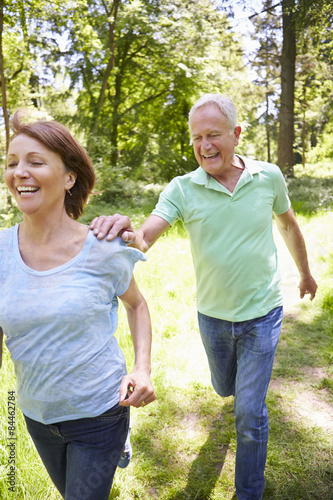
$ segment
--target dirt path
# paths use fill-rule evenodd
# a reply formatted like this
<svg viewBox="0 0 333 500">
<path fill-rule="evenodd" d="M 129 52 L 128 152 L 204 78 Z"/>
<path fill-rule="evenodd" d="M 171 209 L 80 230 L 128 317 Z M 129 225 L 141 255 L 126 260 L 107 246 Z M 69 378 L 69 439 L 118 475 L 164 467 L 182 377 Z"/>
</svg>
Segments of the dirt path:
<svg viewBox="0 0 333 500">
<path fill-rule="evenodd" d="M 306 383 L 302 382 L 273 379 L 270 385 L 270 389 L 278 392 L 282 397 L 286 394 L 292 392 L 295 396 L 292 403 L 290 418 L 294 420 L 302 419 L 304 425 L 311 427 L 316 426 L 333 435 L 333 408 L 326 397 L 325 390 L 320 394 L 311 387 L 318 385 L 321 380 L 329 376 L 323 368 L 312 368 L 308 367 L 304 371 Z M 316 220 L 304 225 L 302 229 L 306 242 L 311 270 L 320 288 L 320 276 L 325 265 L 324 257 L 333 250 L 333 214 L 329 212 L 325 218 L 325 223 L 316 224 Z M 298 288 L 299 278 L 298 270 L 281 237 L 275 228 L 274 236 L 278 251 L 282 281 L 282 287 L 284 298 L 284 309 L 286 314 L 297 317 L 297 312 L 301 305 Z M 307 296 L 304 300 L 310 308 L 312 306 Z"/>
</svg>

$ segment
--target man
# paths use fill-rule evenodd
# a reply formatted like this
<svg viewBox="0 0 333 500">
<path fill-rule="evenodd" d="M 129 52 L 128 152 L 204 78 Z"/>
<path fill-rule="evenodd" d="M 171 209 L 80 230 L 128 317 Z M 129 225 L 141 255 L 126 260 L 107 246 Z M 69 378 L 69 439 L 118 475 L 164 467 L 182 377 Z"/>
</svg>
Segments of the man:
<svg viewBox="0 0 333 500">
<path fill-rule="evenodd" d="M 146 252 L 168 228 L 180 219 L 189 233 L 196 276 L 199 329 L 209 362 L 213 387 L 222 396 L 234 395 L 235 417 L 237 440 L 235 476 L 236 493 L 239 500 L 260 500 L 263 494 L 268 435 L 268 418 L 265 400 L 280 332 L 283 313 L 276 250 L 272 233 L 272 214 L 300 273 L 300 296 L 307 294 L 314 298 L 317 286 L 310 272 L 304 240 L 291 208 L 284 179 L 278 166 L 235 155 L 235 148 L 238 144 L 241 130 L 237 123 L 236 110 L 231 100 L 219 94 L 206 94 L 196 102 L 189 114 L 189 127 L 195 155 L 200 167 L 195 171 L 172 180 L 162 193 L 155 209 L 138 231 L 134 232 L 128 218 L 119 215 L 94 219 L 90 227 L 100 239 L 110 230 L 108 240 L 123 230 L 122 239 Z"/>
</svg>

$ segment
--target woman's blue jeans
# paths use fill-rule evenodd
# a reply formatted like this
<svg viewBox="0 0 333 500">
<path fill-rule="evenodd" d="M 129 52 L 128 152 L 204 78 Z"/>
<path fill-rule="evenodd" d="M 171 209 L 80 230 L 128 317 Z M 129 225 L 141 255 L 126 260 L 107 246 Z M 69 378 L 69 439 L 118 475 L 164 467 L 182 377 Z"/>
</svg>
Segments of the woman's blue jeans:
<svg viewBox="0 0 333 500">
<path fill-rule="evenodd" d="M 210 368 L 213 387 L 218 394 L 224 397 L 234 395 L 235 418 L 237 435 L 237 443 L 235 477 L 236 494 L 240 500 L 260 500 L 263 494 L 265 482 L 264 473 L 267 451 L 268 433 L 268 415 L 265 400 L 272 370 L 274 358 L 280 335 L 283 315 L 282 306 L 274 309 L 265 316 L 242 322 L 230 322 L 198 314 L 200 332 L 207 355 Z"/>
<path fill-rule="evenodd" d="M 126 440 L 129 423 L 129 408 L 117 405 L 98 417 L 66 421 L 48 425 L 37 422 L 25 416 L 27 427 L 39 454 L 53 482 L 65 500 L 108 500 L 115 471 Z"/>
</svg>

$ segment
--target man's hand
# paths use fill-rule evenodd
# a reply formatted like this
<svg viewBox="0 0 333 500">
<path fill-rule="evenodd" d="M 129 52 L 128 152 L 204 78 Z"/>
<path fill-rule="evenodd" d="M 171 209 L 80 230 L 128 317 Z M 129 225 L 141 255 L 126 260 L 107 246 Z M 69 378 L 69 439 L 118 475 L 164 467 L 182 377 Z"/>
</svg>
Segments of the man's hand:
<svg viewBox="0 0 333 500">
<path fill-rule="evenodd" d="M 129 244 L 134 243 L 135 239 L 135 234 L 133 228 L 132 228 L 130 219 L 126 216 L 118 214 L 115 214 L 111 216 L 101 216 L 94 218 L 89 227 L 93 232 L 93 234 L 99 239 L 103 239 L 106 235 L 106 239 L 109 241 L 113 240 L 116 236 L 120 236 L 125 243 Z"/>
<path fill-rule="evenodd" d="M 119 392 L 120 393 L 119 402 L 119 406 L 133 406 L 137 408 L 141 406 L 145 406 L 152 402 L 156 399 L 156 395 L 151 382 L 149 376 L 146 371 L 142 371 L 134 369 L 132 373 L 123 377 Z"/>
<path fill-rule="evenodd" d="M 304 278 L 301 278 L 300 285 L 299 283 L 300 296 L 301 300 L 306 294 L 310 294 L 310 298 L 311 302 L 314 298 L 316 294 L 317 288 L 317 284 L 313 277 L 310 275 Z"/>
</svg>

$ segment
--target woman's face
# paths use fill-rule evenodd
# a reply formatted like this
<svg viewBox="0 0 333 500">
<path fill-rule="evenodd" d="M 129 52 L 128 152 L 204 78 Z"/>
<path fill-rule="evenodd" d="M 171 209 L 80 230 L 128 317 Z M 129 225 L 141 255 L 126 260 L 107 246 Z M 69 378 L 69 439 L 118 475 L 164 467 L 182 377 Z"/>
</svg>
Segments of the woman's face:
<svg viewBox="0 0 333 500">
<path fill-rule="evenodd" d="M 21 133 L 13 139 L 9 146 L 7 158 L 7 165 L 4 177 L 8 187 L 15 199 L 19 208 L 24 214 L 29 215 L 37 213 L 49 213 L 60 208 L 64 208 L 64 201 L 66 190 L 70 189 L 75 183 L 75 174 L 67 171 L 61 158 L 58 154 L 49 149 L 39 141 Z"/>
</svg>

